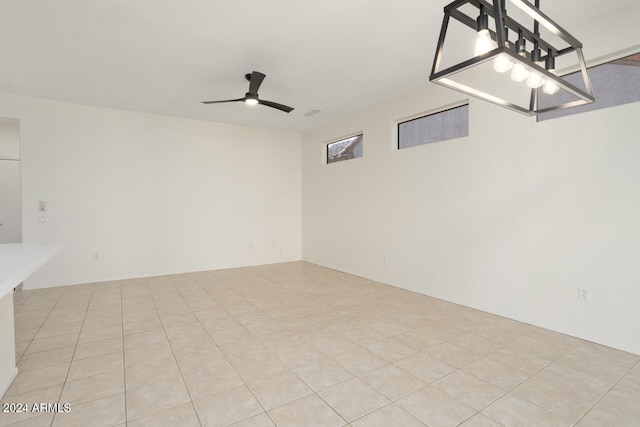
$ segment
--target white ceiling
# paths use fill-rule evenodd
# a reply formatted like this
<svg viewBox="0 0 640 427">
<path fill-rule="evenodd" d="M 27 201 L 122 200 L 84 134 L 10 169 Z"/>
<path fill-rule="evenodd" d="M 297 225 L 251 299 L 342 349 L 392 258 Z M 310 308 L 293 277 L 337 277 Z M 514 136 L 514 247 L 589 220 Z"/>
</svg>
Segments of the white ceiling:
<svg viewBox="0 0 640 427">
<path fill-rule="evenodd" d="M 371 105 L 428 84 L 428 79 L 446 0 L 327 0 L 321 1 L 279 0 L 0 0 L 0 91 L 8 93 L 278 130 L 303 132 L 333 121 Z M 542 0 L 542 9 L 566 29 L 637 0 Z M 249 86 L 243 75 L 254 70 L 268 75 L 259 91 L 261 98 L 296 107 L 289 115 L 263 106 L 250 107 L 242 103 L 203 105 L 200 101 L 243 97 Z M 312 117 L 303 116 L 314 108 L 323 111 Z"/>
</svg>

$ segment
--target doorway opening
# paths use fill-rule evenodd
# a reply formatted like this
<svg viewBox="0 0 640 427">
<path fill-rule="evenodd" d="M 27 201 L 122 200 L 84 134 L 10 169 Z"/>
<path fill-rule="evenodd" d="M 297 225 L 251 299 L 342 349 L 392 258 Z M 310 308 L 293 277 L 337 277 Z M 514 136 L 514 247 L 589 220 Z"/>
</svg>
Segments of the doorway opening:
<svg viewBox="0 0 640 427">
<path fill-rule="evenodd" d="M 20 166 L 20 127 L 19 120 L 7 118 L 0 118 L 0 244 L 11 243 L 22 243 L 21 173 Z"/>
</svg>

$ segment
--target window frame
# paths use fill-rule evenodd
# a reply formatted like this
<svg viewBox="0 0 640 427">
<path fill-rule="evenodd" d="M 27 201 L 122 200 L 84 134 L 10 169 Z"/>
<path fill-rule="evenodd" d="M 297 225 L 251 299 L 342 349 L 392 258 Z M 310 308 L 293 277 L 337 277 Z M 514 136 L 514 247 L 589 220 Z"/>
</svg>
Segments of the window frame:
<svg viewBox="0 0 640 427">
<path fill-rule="evenodd" d="M 347 136 L 336 139 L 324 144 L 324 152 L 323 159 L 325 164 L 330 165 L 328 164 L 340 163 L 347 160 L 353 160 L 364 156 L 364 151 L 360 156 L 354 157 L 345 157 L 345 158 L 330 160 L 330 146 L 336 144 L 355 138 L 360 137 L 360 142 L 353 145 L 354 149 L 358 144 L 364 144 L 364 132 L 361 131 L 352 133 Z"/>
<path fill-rule="evenodd" d="M 422 113 L 396 121 L 395 132 L 395 142 L 394 147 L 397 151 L 434 144 L 440 142 L 453 140 L 468 137 L 469 135 L 469 117 L 470 103 L 468 99 L 456 103 L 445 106 L 443 106 L 426 113 Z M 401 147 L 400 134 L 400 126 L 404 124 L 451 111 L 463 107 L 467 107 L 467 131 L 466 135 L 449 138 L 420 144 L 403 147 Z"/>
<path fill-rule="evenodd" d="M 596 101 L 592 103 L 569 108 L 552 111 L 536 115 L 535 122 L 539 123 L 587 113 L 639 102 L 640 100 L 632 101 L 618 104 L 608 105 L 604 105 L 601 107 L 597 107 L 598 97 L 598 93 L 595 93 Z M 593 61 L 587 66 L 587 71 L 605 65 L 624 59 L 630 56 L 640 55 L 640 46 L 636 45 L 634 47 L 601 57 Z M 580 72 L 580 70 L 570 69 L 560 74 L 563 78 Z M 594 85 L 593 79 L 590 75 L 591 84 Z M 539 116 L 546 116 L 544 119 Z"/>
</svg>

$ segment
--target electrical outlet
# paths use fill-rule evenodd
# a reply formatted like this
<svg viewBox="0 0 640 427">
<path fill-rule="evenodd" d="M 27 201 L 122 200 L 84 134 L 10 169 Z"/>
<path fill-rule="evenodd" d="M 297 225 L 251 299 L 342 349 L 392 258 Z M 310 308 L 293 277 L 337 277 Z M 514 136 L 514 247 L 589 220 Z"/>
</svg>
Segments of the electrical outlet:
<svg viewBox="0 0 640 427">
<path fill-rule="evenodd" d="M 591 302 L 592 300 L 592 293 L 590 288 L 580 287 L 579 288 L 579 293 L 578 297 L 579 301 L 586 302 Z"/>
<path fill-rule="evenodd" d="M 99 253 L 94 253 L 93 256 L 93 261 L 95 262 L 99 262 L 100 260 L 100 258 Z"/>
<path fill-rule="evenodd" d="M 387 261 L 388 263 L 389 259 L 388 253 L 383 253 L 383 259 L 386 263 Z"/>
</svg>

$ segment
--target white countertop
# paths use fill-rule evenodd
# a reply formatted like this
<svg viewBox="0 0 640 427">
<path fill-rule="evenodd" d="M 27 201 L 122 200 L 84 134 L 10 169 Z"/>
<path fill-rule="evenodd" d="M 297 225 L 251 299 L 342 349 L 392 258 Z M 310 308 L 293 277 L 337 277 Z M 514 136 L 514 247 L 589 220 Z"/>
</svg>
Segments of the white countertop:
<svg viewBox="0 0 640 427">
<path fill-rule="evenodd" d="M 47 243 L 24 243 L 0 244 L 0 298 L 11 292 L 17 286 L 60 251 L 63 245 L 58 242 L 49 242 Z"/>
</svg>

